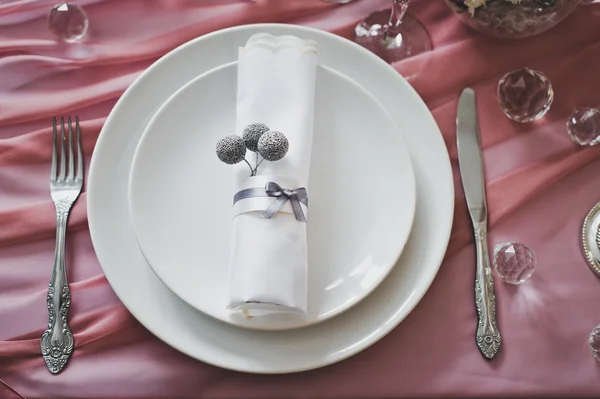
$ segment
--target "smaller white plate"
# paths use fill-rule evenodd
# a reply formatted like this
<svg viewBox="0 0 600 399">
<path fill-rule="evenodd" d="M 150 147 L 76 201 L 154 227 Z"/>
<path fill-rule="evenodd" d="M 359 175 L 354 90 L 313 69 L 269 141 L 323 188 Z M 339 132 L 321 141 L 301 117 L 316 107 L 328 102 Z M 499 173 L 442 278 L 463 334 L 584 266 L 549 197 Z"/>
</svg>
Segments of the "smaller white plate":
<svg viewBox="0 0 600 399">
<path fill-rule="evenodd" d="M 317 74 L 314 135 L 309 188 L 311 209 L 308 229 L 309 267 L 308 315 L 284 314 L 245 318 L 239 313 L 227 310 L 228 268 L 232 200 L 230 196 L 232 172 L 230 167 L 220 162 L 215 154 L 215 143 L 221 137 L 235 131 L 237 63 L 230 63 L 201 75 L 177 91 L 157 112 L 145 130 L 134 156 L 129 183 L 129 209 L 137 240 L 151 267 L 168 288 L 191 306 L 219 320 L 249 329 L 276 330 L 298 328 L 326 320 L 350 308 L 371 293 L 385 278 L 397 262 L 411 231 L 415 209 L 415 183 L 410 156 L 401 134 L 383 107 L 368 92 L 351 80 L 332 70 L 319 66 Z"/>
</svg>

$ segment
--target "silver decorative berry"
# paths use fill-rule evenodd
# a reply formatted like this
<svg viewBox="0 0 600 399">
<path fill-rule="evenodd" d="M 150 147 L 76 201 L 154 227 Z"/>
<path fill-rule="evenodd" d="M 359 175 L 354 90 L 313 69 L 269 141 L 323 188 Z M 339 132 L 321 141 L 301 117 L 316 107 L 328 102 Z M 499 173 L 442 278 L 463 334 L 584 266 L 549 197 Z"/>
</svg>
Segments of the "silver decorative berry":
<svg viewBox="0 0 600 399">
<path fill-rule="evenodd" d="M 245 128 L 243 132 L 243 139 L 245 143 L 247 149 L 256 153 L 258 149 L 258 142 L 261 136 L 265 133 L 269 131 L 269 127 L 262 123 L 252 123 Z"/>
<path fill-rule="evenodd" d="M 246 152 L 246 147 L 242 138 L 242 137 L 235 135 L 229 135 L 222 138 L 217 142 L 216 147 L 216 153 L 219 159 L 223 162 L 227 164 L 236 164 L 244 160 Z"/>
<path fill-rule="evenodd" d="M 277 161 L 283 158 L 286 154 L 289 148 L 289 141 L 283 133 L 276 131 L 268 131 L 261 136 L 258 142 L 258 152 L 266 161 Z"/>
</svg>

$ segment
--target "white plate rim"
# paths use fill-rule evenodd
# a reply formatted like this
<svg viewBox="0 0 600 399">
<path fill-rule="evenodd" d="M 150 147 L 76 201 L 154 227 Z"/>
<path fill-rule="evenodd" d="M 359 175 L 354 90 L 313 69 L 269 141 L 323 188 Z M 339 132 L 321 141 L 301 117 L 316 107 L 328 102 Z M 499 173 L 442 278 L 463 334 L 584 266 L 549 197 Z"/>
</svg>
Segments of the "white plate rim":
<svg viewBox="0 0 600 399">
<path fill-rule="evenodd" d="M 385 279 L 392 271 L 398 262 L 407 243 L 413 226 L 416 204 L 416 186 L 412 161 L 403 133 L 380 102 L 369 92 L 353 80 L 326 66 L 318 65 L 318 67 L 338 76 L 352 85 L 376 105 L 389 121 L 394 128 L 397 135 L 395 139 L 402 143 L 396 155 L 404 161 L 402 161 L 409 177 L 406 188 L 408 192 L 403 202 L 403 209 L 410 215 L 407 219 L 408 223 L 402 226 L 400 237 L 394 251 L 394 257 L 386 265 L 385 269 L 360 296 L 333 312 L 329 312 L 326 317 L 316 319 L 301 323 L 298 321 L 284 322 L 271 326 L 267 323 L 252 323 L 247 320 L 231 321 L 214 315 L 212 311 L 207 311 L 193 304 L 178 292 L 177 285 L 165 276 L 157 267 L 152 265 L 151 257 L 148 252 L 144 253 L 144 244 L 140 240 L 140 232 L 136 225 L 133 207 L 132 179 L 135 174 L 136 159 L 139 155 L 139 151 L 156 121 L 162 114 L 167 106 L 179 95 L 197 82 L 208 77 L 219 70 L 235 65 L 237 68 L 237 61 L 219 66 L 203 73 L 186 83 L 173 93 L 156 111 L 144 129 L 136 147 L 132 161 L 129 175 L 128 196 L 128 201 L 130 221 L 137 239 L 140 250 L 146 258 L 148 265 L 162 283 L 185 303 L 217 320 L 242 328 L 261 331 L 280 331 L 306 327 L 323 322 L 345 312 L 355 306 L 371 294 Z"/>
<path fill-rule="evenodd" d="M 419 111 L 428 115 L 430 128 L 437 130 L 438 142 L 445 149 L 445 156 L 439 159 L 441 172 L 436 177 L 447 183 L 444 202 L 449 210 L 443 219 L 435 219 L 437 234 L 442 234 L 440 241 L 441 245 L 437 251 L 428 251 L 428 262 L 435 266 L 433 271 L 424 282 L 424 289 L 420 292 L 412 295 L 406 303 L 401 304 L 397 310 L 386 319 L 384 328 L 377 328 L 368 338 L 340 355 L 331 357 L 323 361 L 277 369 L 270 369 L 248 366 L 232 365 L 218 359 L 210 359 L 203 355 L 199 355 L 169 337 L 170 333 L 153 327 L 147 318 L 132 309 L 137 299 L 129 296 L 126 290 L 114 289 L 116 281 L 111 272 L 107 273 L 106 263 L 111 258 L 97 249 L 102 249 L 102 234 L 97 230 L 102 221 L 96 212 L 101 209 L 102 193 L 96 194 L 96 188 L 93 183 L 88 185 L 88 220 L 91 238 L 100 263 L 104 270 L 107 279 L 122 302 L 141 324 L 164 342 L 179 351 L 204 362 L 223 368 L 246 372 L 267 374 L 296 372 L 318 368 L 341 361 L 362 351 L 381 339 L 396 327 L 416 306 L 428 290 L 436 276 L 445 254 L 449 240 L 453 221 L 454 191 L 452 169 L 446 147 L 436 122 L 414 89 L 390 66 L 369 51 L 345 39 L 318 29 L 303 26 L 267 23 L 237 26 L 213 32 L 190 41 L 169 52 L 143 72 L 127 89 L 117 102 L 107 119 L 98 138 L 96 148 L 101 147 L 108 138 L 104 132 L 111 129 L 116 118 L 114 110 L 122 106 L 144 81 L 145 76 L 161 67 L 170 58 L 192 47 L 201 40 L 209 40 L 220 35 L 233 34 L 249 34 L 264 31 L 295 34 L 303 33 L 318 36 L 325 37 L 344 46 L 350 46 L 353 52 L 369 59 L 371 63 L 379 65 L 381 72 L 387 70 L 387 77 L 393 79 L 415 98 L 419 99 Z M 93 182 L 97 174 L 101 174 L 98 158 L 95 150 L 90 165 L 88 182 Z M 419 213 L 419 199 L 416 206 Z M 340 72 L 344 72 L 336 68 Z"/>
</svg>

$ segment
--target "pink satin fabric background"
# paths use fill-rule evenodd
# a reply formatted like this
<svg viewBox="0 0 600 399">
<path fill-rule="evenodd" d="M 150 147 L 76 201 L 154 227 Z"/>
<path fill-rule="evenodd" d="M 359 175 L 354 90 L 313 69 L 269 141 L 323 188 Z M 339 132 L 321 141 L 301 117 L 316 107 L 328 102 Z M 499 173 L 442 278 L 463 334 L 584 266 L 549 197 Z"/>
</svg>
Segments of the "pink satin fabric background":
<svg viewBox="0 0 600 399">
<path fill-rule="evenodd" d="M 0 398 L 275 398 L 492 397 L 555 396 L 598 397 L 600 393 L 600 363 L 594 360 L 587 345 L 588 334 L 600 320 L 600 280 L 587 268 L 578 243 L 582 220 L 589 208 L 600 199 L 600 148 L 579 148 L 566 136 L 565 121 L 574 107 L 600 105 L 600 4 L 580 8 L 552 31 L 527 40 L 507 41 L 486 37 L 464 27 L 441 1 L 417 0 L 408 10 L 426 25 L 436 46 L 430 63 L 412 83 L 431 109 L 443 133 L 455 170 L 456 192 L 455 222 L 447 256 L 430 290 L 409 317 L 379 343 L 346 361 L 318 370 L 283 376 L 250 375 L 219 369 L 186 357 L 155 338 L 128 313 L 109 287 L 93 251 L 86 220 L 86 197 L 84 192 L 71 214 L 68 238 L 68 273 L 72 295 L 70 321 L 76 344 L 74 355 L 62 375 L 50 375 L 40 354 L 39 340 L 47 322 L 45 298 L 53 260 L 55 217 L 48 190 L 52 115 L 80 115 L 88 163 L 102 125 L 116 100 L 134 79 L 161 55 L 191 39 L 214 30 L 247 23 L 280 22 L 307 25 L 351 37 L 355 23 L 370 12 L 388 5 L 390 0 L 363 0 L 341 7 L 318 0 L 80 0 L 90 18 L 90 31 L 84 43 L 68 45 L 55 42 L 47 29 L 45 14 L 57 0 L 3 1 L 0 12 Z M 487 179 L 491 247 L 503 241 L 519 240 L 533 247 L 539 263 L 531 280 L 516 288 L 496 279 L 499 319 L 504 344 L 498 357 L 489 363 L 480 356 L 474 340 L 476 317 L 473 300 L 474 248 L 456 161 L 455 124 L 457 95 L 468 84 L 477 90 Z M 500 112 L 495 93 L 498 80 L 508 70 L 526 66 L 541 70 L 552 80 L 557 98 L 543 121 L 522 125 L 511 122 Z M 411 68 L 410 62 L 394 65 L 401 72 Z"/>
</svg>

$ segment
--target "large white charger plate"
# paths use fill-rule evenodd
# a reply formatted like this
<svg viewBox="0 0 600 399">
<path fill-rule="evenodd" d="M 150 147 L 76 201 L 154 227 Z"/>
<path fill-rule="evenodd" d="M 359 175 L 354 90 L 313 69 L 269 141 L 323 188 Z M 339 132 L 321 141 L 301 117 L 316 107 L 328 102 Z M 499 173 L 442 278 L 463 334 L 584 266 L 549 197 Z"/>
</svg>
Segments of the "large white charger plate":
<svg viewBox="0 0 600 399">
<path fill-rule="evenodd" d="M 97 256 L 108 280 L 115 292 L 134 317 L 161 340 L 191 357 L 223 368 L 256 373 L 287 373 L 317 368 L 343 360 L 365 349 L 393 330 L 414 308 L 429 288 L 442 262 L 448 243 L 453 218 L 454 192 L 451 164 L 441 133 L 427 107 L 408 83 L 391 67 L 372 53 L 357 45 L 333 34 L 305 27 L 274 24 L 258 24 L 231 28 L 200 37 L 170 52 L 145 71 L 124 93 L 109 116 L 98 139 L 91 162 L 87 188 L 87 204 L 90 233 Z M 362 302 L 337 317 L 310 327 L 279 332 L 250 331 L 226 324 L 204 315 L 182 301 L 162 283 L 148 265 L 138 247 L 129 218 L 127 196 L 129 172 L 135 148 L 145 127 L 158 108 L 180 87 L 204 72 L 236 60 L 239 46 L 243 46 L 250 36 L 264 31 L 276 35 L 294 35 L 318 41 L 320 63 L 354 79 L 382 103 L 403 132 L 411 154 L 417 187 L 417 203 L 414 223 L 409 240 L 398 263 L 382 284 Z"/>
<path fill-rule="evenodd" d="M 131 167 L 129 191 L 130 214 L 136 238 L 149 264 L 167 287 L 191 306 L 222 321 L 250 329 L 281 330 L 308 326 L 340 314 L 370 294 L 390 272 L 398 260 L 410 233 L 414 217 L 416 190 L 410 155 L 401 133 L 381 104 L 360 86 L 343 75 L 323 66 L 317 67 L 313 143 L 309 190 L 310 204 L 308 230 L 308 314 L 288 313 L 247 318 L 240 312 L 228 311 L 230 239 L 233 176 L 231 167 L 220 162 L 215 154 L 215 143 L 222 137 L 235 131 L 237 96 L 237 63 L 230 63 L 212 70 L 191 81 L 169 98 L 150 121 L 139 142 Z"/>
</svg>

